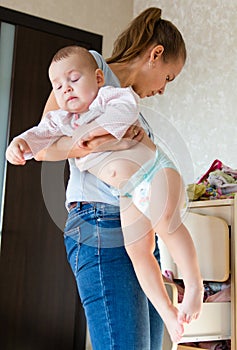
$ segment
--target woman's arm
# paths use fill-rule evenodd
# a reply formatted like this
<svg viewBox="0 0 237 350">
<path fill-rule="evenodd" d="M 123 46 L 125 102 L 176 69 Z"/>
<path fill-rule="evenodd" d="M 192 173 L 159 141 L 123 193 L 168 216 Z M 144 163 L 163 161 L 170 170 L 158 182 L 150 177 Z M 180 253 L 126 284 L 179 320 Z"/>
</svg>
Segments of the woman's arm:
<svg viewBox="0 0 237 350">
<path fill-rule="evenodd" d="M 123 138 L 120 141 L 118 140 L 110 134 L 106 134 L 101 136 L 95 136 L 94 134 L 92 138 L 88 138 L 86 142 L 85 139 L 81 146 L 71 137 L 64 136 L 62 137 L 48 148 L 43 150 L 36 155 L 35 158 L 38 161 L 55 161 L 64 160 L 70 158 L 80 158 L 85 156 L 93 152 L 115 151 L 124 150 L 133 147 L 137 142 L 141 142 L 144 138 L 148 137 L 145 133 L 143 127 L 136 126 L 136 133 L 134 133 L 134 126 L 131 126 L 127 131 Z"/>
<path fill-rule="evenodd" d="M 89 152 L 87 145 L 87 142 L 97 136 L 99 137 L 107 134 L 107 132 L 94 121 L 94 122 L 80 126 L 76 129 L 72 137 L 64 136 L 60 137 L 53 145 L 48 147 L 49 148 L 44 149 L 37 153 L 35 157 L 36 160 L 41 160 L 48 161 L 52 160 L 56 161 L 64 159 L 71 158 L 73 155 L 74 150 L 76 150 L 75 156 L 77 158 L 78 150 L 80 150 L 80 157 L 86 156 Z"/>
</svg>

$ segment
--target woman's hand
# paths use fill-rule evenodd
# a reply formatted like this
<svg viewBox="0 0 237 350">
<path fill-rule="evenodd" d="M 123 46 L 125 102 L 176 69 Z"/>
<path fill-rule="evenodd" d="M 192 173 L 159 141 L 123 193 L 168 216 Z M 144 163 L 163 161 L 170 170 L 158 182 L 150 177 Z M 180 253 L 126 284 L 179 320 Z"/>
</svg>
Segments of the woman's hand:
<svg viewBox="0 0 237 350">
<path fill-rule="evenodd" d="M 89 139 L 83 144 L 83 149 L 87 149 L 89 153 L 93 152 L 116 151 L 128 149 L 132 147 L 138 142 L 139 142 L 143 139 L 145 131 L 141 127 L 136 125 L 132 125 L 127 131 L 123 138 L 120 141 L 118 140 L 110 134 L 100 136 Z M 75 151 L 76 153 L 76 148 Z"/>
</svg>

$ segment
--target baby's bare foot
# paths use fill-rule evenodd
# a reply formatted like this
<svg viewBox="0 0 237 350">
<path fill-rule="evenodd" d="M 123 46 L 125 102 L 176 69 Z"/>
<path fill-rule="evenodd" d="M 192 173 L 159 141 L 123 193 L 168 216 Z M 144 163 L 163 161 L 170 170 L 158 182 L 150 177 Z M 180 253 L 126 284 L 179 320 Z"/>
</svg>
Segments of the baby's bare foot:
<svg viewBox="0 0 237 350">
<path fill-rule="evenodd" d="M 181 304 L 178 316 L 178 321 L 182 323 L 189 323 L 193 320 L 198 318 L 201 311 L 202 306 L 203 302 L 203 287 L 200 287 L 192 286 L 190 287 L 185 287 L 184 299 L 183 300 L 182 304 Z"/>
<path fill-rule="evenodd" d="M 181 339 L 184 332 L 184 328 L 183 324 L 178 321 L 178 311 L 172 304 L 171 306 L 167 311 L 165 317 L 163 317 L 163 319 L 169 334 L 172 341 L 176 343 L 178 343 Z"/>
</svg>

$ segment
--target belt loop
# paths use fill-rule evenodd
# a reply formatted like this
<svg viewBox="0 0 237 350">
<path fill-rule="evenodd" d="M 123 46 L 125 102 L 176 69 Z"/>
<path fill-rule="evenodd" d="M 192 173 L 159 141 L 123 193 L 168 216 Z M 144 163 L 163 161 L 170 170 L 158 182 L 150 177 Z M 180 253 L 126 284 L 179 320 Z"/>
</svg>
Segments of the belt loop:
<svg viewBox="0 0 237 350">
<path fill-rule="evenodd" d="M 68 210 L 69 212 L 74 208 L 77 206 L 77 202 L 72 202 L 68 204 Z"/>
<path fill-rule="evenodd" d="M 82 209 L 83 205 L 88 204 L 89 204 L 89 203 L 85 201 L 81 201 L 79 202 L 70 202 L 68 206 L 68 209 L 69 211 L 78 206 L 80 210 Z"/>
</svg>

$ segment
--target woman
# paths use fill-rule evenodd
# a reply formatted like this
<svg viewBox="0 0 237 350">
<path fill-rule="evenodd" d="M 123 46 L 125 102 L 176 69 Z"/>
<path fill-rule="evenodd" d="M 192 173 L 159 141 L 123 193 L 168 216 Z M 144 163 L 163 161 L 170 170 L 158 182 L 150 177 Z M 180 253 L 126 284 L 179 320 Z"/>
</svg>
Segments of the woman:
<svg viewBox="0 0 237 350">
<path fill-rule="evenodd" d="M 156 285 L 155 271 L 160 268 L 154 258 L 159 262 L 159 250 L 152 231 L 143 238 L 129 245 L 129 249 L 125 250 L 121 228 L 117 194 L 113 192 L 109 186 L 95 178 L 92 174 L 85 172 L 81 173 L 75 165 L 74 159 L 70 159 L 70 177 L 67 189 L 67 200 L 69 213 L 65 229 L 65 244 L 69 261 L 75 276 L 79 292 L 86 314 L 93 350 L 130 349 L 143 350 L 162 349 L 163 322 L 154 308 L 150 303 L 139 284 L 134 270 L 139 271 L 140 266 L 151 266 L 151 284 L 144 289 L 153 287 L 155 299 Z M 157 8 L 149 8 L 133 20 L 128 28 L 119 37 L 115 43 L 113 54 L 106 62 L 97 52 L 91 52 L 105 75 L 105 84 L 121 87 L 131 86 L 141 98 L 163 94 L 167 83 L 175 79 L 183 67 L 186 57 L 185 45 L 181 35 L 173 24 L 161 18 L 161 10 Z M 62 138 L 48 150 L 47 159 L 53 160 L 84 156 L 92 151 L 122 149 L 131 147 L 133 143 L 126 141 L 119 144 L 107 143 L 112 139 L 111 134 L 94 140 L 88 140 L 82 148 L 76 147 L 71 150 L 65 148 L 65 139 L 63 140 L 64 148 L 61 149 Z M 151 135 L 149 127 L 141 115 L 140 121 L 147 133 L 137 126 L 128 131 L 127 138 L 138 141 Z M 45 108 L 45 112 L 58 108 L 52 93 Z M 193 288 L 193 293 L 202 293 L 201 283 L 197 283 Z M 144 246 L 149 246 L 151 250 L 144 252 Z M 196 318 L 195 311 L 189 317 Z M 133 258 L 134 268 L 130 260 L 129 256 Z M 158 51 L 161 47 L 165 48 L 162 53 Z"/>
</svg>

